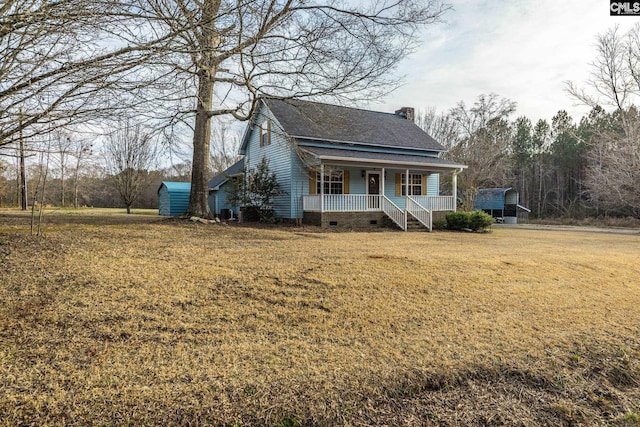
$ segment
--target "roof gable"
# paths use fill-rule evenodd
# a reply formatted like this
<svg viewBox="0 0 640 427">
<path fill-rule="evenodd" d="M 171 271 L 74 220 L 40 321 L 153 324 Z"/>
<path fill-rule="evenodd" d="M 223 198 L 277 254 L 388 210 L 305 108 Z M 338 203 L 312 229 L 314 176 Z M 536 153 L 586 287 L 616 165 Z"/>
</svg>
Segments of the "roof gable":
<svg viewBox="0 0 640 427">
<path fill-rule="evenodd" d="M 298 139 L 320 140 L 324 141 L 385 147 L 410 148 L 422 150 L 437 151 L 445 151 L 445 148 L 415 124 L 399 115 L 301 100 L 287 100 L 263 99 L 266 105 L 287 134 Z"/>
<path fill-rule="evenodd" d="M 216 190 L 223 184 L 228 181 L 229 177 L 241 174 L 244 167 L 244 159 L 241 159 L 235 163 L 223 172 L 213 177 L 208 183 L 208 188 L 211 190 Z"/>
</svg>

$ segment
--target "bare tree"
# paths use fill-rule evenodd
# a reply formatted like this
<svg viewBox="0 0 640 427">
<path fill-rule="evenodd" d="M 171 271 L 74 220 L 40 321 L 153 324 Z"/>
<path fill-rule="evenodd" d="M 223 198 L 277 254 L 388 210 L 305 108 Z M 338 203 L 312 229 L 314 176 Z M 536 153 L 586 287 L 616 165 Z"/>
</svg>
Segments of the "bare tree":
<svg viewBox="0 0 640 427">
<path fill-rule="evenodd" d="M 640 114 L 635 107 L 631 107 L 627 110 L 615 112 L 600 120 L 607 123 L 598 127 L 594 132 L 591 139 L 591 148 L 587 155 L 588 163 L 585 184 L 591 200 L 597 208 L 606 212 L 631 215 L 640 219 L 640 193 L 638 189 L 640 185 Z"/>
<path fill-rule="evenodd" d="M 209 215 L 206 184 L 210 149 L 212 116 L 230 115 L 239 120 L 249 119 L 259 97 L 293 98 L 330 96 L 343 101 L 359 98 L 371 98 L 398 86 L 397 78 L 389 73 L 416 45 L 415 33 L 421 26 L 437 21 L 448 8 L 439 0 L 404 0 L 351 2 L 344 0 L 311 1 L 303 0 L 250 0 L 239 2 L 225 2 L 218 0 L 135 0 L 128 14 L 138 18 L 126 20 L 119 36 L 128 46 L 145 46 L 150 36 L 159 41 L 155 46 L 158 59 L 148 64 L 143 75 L 156 81 L 157 92 L 151 97 L 176 106 L 164 116 L 173 123 L 188 123 L 193 133 L 192 184 L 189 211 L 202 216 Z"/>
<path fill-rule="evenodd" d="M 61 207 L 65 207 L 66 197 L 66 176 L 68 169 L 68 161 L 73 149 L 73 143 L 70 136 L 65 132 L 61 131 L 57 131 L 53 133 L 52 137 L 54 141 L 52 149 L 54 149 L 55 153 L 54 161 L 57 163 L 60 182 L 60 203 Z"/>
<path fill-rule="evenodd" d="M 596 58 L 591 64 L 591 75 L 584 88 L 570 81 L 566 82 L 567 92 L 580 102 L 593 108 L 597 106 L 612 107 L 618 110 L 623 110 L 629 107 L 632 102 L 638 101 L 640 94 L 640 24 L 636 24 L 627 34 L 621 34 L 617 26 L 598 36 L 596 44 L 597 54 Z"/>
<path fill-rule="evenodd" d="M 240 159 L 238 152 L 240 144 L 240 136 L 231 130 L 229 123 L 222 121 L 212 132 L 213 135 L 209 163 L 212 175 L 220 174 Z"/>
<path fill-rule="evenodd" d="M 81 169 L 84 165 L 84 162 L 88 156 L 90 156 L 92 152 L 92 144 L 86 141 L 75 141 L 75 147 L 72 152 L 72 154 L 76 160 L 75 167 L 73 173 L 73 206 L 76 210 L 79 207 L 78 202 L 79 180 Z"/>
<path fill-rule="evenodd" d="M 54 1 L 36 0 L 4 0 L 0 5 L 0 122 L 0 148 L 17 140 L 19 136 L 30 142 L 35 136 L 56 130 L 57 128 L 99 119 L 109 119 L 118 114 L 129 113 L 135 106 L 134 97 L 138 95 L 141 82 L 127 77 L 130 72 L 153 55 L 153 45 L 159 40 L 130 46 L 120 43 L 113 35 L 114 24 L 122 20 L 115 14 L 122 9 L 119 0 L 58 0 Z"/>
<path fill-rule="evenodd" d="M 10 165 L 9 163 L 0 158 L 0 207 L 4 207 L 7 200 L 9 199 L 8 194 L 10 190 L 7 181 L 5 174 L 9 171 Z"/>
<path fill-rule="evenodd" d="M 110 135 L 105 143 L 106 169 L 112 183 L 120 195 L 127 209 L 127 213 L 131 214 L 131 207 L 138 197 L 149 179 L 149 170 L 155 165 L 157 145 L 150 133 L 145 133 L 141 126 L 127 122 L 123 127 Z"/>
<path fill-rule="evenodd" d="M 452 114 L 448 113 L 438 113 L 434 107 L 429 107 L 424 110 L 420 110 L 417 114 L 415 120 L 416 124 L 420 127 L 437 141 L 443 145 L 448 149 L 452 147 L 458 142 L 460 135 L 459 123 L 454 118 Z"/>
<path fill-rule="evenodd" d="M 640 175 L 638 171 L 640 167 L 640 119 L 637 108 L 633 103 L 640 101 L 640 24 L 633 27 L 627 34 L 620 34 L 617 26 L 597 38 L 597 57 L 591 65 L 592 73 L 586 89 L 577 87 L 574 83 L 567 83 L 567 91 L 579 101 L 593 107 L 594 111 L 600 111 L 599 116 L 592 125 L 592 131 L 585 143 L 589 148 L 587 152 L 588 163 L 585 180 L 585 186 L 591 200 L 597 207 L 608 211 L 627 212 L 640 217 L 640 198 L 637 189 L 640 184 Z M 604 115 L 600 106 L 615 108 L 613 112 Z"/>
<path fill-rule="evenodd" d="M 507 117 L 515 111 L 515 103 L 505 98 L 500 98 L 494 94 L 480 95 L 473 106 L 469 108 L 461 101 L 449 114 L 457 124 L 460 132 L 456 144 L 450 148 L 446 156 L 453 160 L 468 165 L 468 169 L 459 176 L 458 187 L 462 193 L 464 206 L 468 211 L 472 206 L 475 194 L 478 188 L 485 186 L 501 186 L 510 180 L 511 165 L 509 159 L 511 142 L 513 138 L 513 129 Z"/>
</svg>

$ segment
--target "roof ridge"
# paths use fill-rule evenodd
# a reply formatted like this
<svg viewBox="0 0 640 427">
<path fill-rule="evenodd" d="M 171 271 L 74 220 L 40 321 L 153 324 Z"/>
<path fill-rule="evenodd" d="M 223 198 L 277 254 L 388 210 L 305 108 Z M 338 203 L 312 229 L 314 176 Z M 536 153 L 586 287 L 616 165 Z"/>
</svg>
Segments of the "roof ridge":
<svg viewBox="0 0 640 427">
<path fill-rule="evenodd" d="M 307 103 L 312 104 L 317 104 L 332 107 L 342 108 L 346 109 L 363 111 L 365 112 L 372 113 L 389 115 L 401 117 L 393 112 L 389 112 L 374 110 L 367 109 L 360 107 L 352 107 L 341 105 L 333 104 L 326 102 L 308 100 L 297 98 L 290 98 L 286 99 L 276 98 L 269 98 L 265 97 L 264 99 L 267 101 L 279 101 L 287 103 L 294 104 L 291 101 Z"/>
</svg>

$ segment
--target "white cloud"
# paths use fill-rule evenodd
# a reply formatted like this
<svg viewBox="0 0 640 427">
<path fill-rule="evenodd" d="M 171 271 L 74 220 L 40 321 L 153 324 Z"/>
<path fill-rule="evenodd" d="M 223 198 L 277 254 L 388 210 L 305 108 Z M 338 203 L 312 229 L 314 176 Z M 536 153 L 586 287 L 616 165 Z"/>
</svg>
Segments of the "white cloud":
<svg viewBox="0 0 640 427">
<path fill-rule="evenodd" d="M 423 32 L 424 43 L 418 51 L 402 64 L 399 74 L 407 76 L 406 85 L 383 100 L 382 106 L 372 104 L 371 108 L 392 111 L 402 106 L 426 107 L 435 106 L 440 110 L 447 110 L 462 100 L 468 104 L 473 102 L 479 94 L 492 92 L 518 102 L 517 115 L 527 115 L 533 122 L 540 118 L 549 120 L 559 109 L 565 109 L 577 118 L 588 111 L 585 107 L 578 107 L 565 91 L 565 81 L 569 80 L 582 84 L 589 76 L 589 64 L 595 57 L 595 37 L 617 24 L 623 32 L 639 21 L 634 17 L 610 17 L 607 0 L 575 0 L 559 2 L 555 0 L 515 0 L 508 2 L 481 0 L 471 1 L 453 0 L 454 10 L 446 17 L 447 23 L 430 27 Z"/>
</svg>

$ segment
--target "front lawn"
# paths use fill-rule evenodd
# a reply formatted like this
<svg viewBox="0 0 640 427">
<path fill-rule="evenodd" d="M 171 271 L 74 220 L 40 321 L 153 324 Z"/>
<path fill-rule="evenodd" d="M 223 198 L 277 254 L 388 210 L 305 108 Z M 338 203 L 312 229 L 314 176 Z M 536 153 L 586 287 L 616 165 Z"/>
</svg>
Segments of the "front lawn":
<svg viewBox="0 0 640 427">
<path fill-rule="evenodd" d="M 0 216 L 0 425 L 263 425 L 267 426 L 322 425 L 638 425 L 640 410 L 640 240 L 637 235 L 500 229 L 487 234 L 374 232 L 321 233 L 314 229 L 259 229 L 173 220 L 124 223 L 51 221 L 43 238 L 29 237 L 16 215 Z"/>
</svg>

